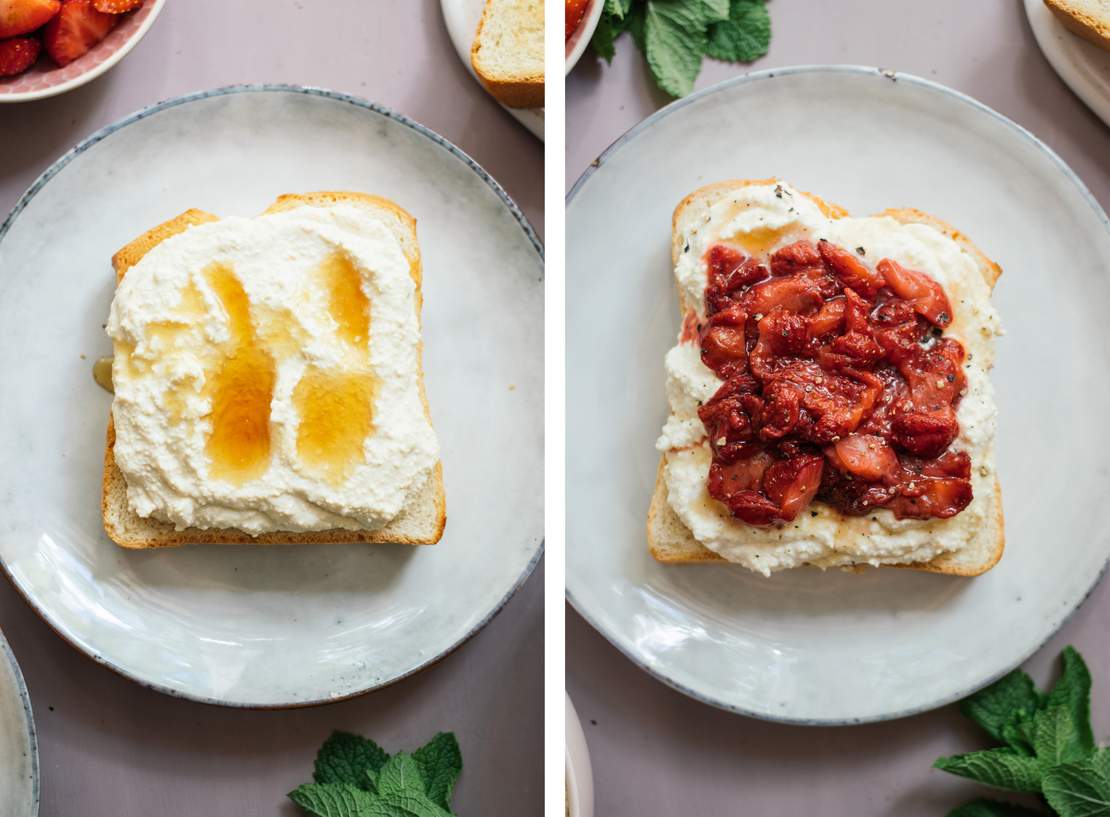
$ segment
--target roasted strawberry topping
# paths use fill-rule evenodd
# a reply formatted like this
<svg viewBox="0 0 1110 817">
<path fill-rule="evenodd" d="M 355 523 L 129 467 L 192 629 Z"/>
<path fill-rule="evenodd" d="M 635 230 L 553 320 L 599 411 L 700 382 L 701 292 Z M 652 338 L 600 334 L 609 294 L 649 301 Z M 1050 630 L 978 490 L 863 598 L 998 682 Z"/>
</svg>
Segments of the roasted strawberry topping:
<svg viewBox="0 0 1110 817">
<path fill-rule="evenodd" d="M 948 518 L 962 511 L 972 499 L 969 456 L 947 450 L 959 433 L 956 409 L 966 384 L 963 346 L 942 333 L 953 317 L 944 289 L 927 275 L 883 258 L 872 268 L 852 252 L 823 240 L 797 242 L 776 250 L 764 264 L 730 243 L 715 243 L 706 254 L 705 322 L 687 315 L 682 340 L 699 340 L 703 362 L 725 382 L 699 410 L 713 455 L 707 483 L 708 492 L 740 520 L 756 526 L 791 521 L 816 498 L 849 515 L 863 515 L 885 506 L 899 518 Z"/>
</svg>

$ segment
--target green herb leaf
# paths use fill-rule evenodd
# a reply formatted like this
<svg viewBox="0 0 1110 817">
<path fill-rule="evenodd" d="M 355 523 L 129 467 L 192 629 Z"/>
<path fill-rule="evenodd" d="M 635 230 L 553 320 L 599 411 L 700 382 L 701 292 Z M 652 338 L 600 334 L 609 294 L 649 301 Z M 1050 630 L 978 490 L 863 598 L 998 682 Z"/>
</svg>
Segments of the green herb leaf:
<svg viewBox="0 0 1110 817">
<path fill-rule="evenodd" d="M 627 15 L 633 4 L 633 0 L 605 0 L 604 15 L 608 15 L 618 19 L 622 19 Z"/>
<path fill-rule="evenodd" d="M 323 784 L 308 784 L 300 786 L 287 795 L 291 800 L 306 811 L 318 817 L 369 817 L 371 808 L 374 804 L 374 796 L 348 783 L 327 783 Z"/>
<path fill-rule="evenodd" d="M 1042 813 L 1013 804 L 1000 801 L 985 799 L 979 799 L 968 803 L 950 812 L 946 817 L 1043 817 Z"/>
<path fill-rule="evenodd" d="M 354 734 L 336 731 L 324 743 L 317 754 L 313 778 L 317 784 L 344 783 L 364 789 L 369 789 L 366 773 L 368 769 L 376 772 L 382 768 L 389 756 L 382 748 L 372 741 Z"/>
<path fill-rule="evenodd" d="M 1042 768 L 1036 759 L 1020 755 L 1009 748 L 994 749 L 941 758 L 934 763 L 935 768 L 996 787 L 1016 791 L 1037 792 L 1041 791 L 1041 776 Z"/>
<path fill-rule="evenodd" d="M 631 35 L 637 47 L 645 54 L 647 50 L 645 34 L 645 25 L 647 6 L 643 3 L 637 3 L 632 7 L 627 16 L 626 21 L 627 29 Z"/>
<path fill-rule="evenodd" d="M 1044 697 L 1036 689 L 1030 676 L 1020 670 L 1015 670 L 998 681 L 963 701 L 961 705 L 961 711 L 980 726 L 992 737 L 1001 742 L 1011 742 L 1004 734 L 1005 727 L 1013 725 L 1025 717 L 1030 717 L 1043 706 Z"/>
<path fill-rule="evenodd" d="M 449 817 L 450 813 L 428 798 L 420 766 L 413 756 L 404 752 L 399 752 L 388 760 L 377 777 L 377 788 L 378 798 L 368 813 L 368 817 Z"/>
<path fill-rule="evenodd" d="M 1043 793 L 1050 806 L 1062 817 L 1110 817 L 1110 780 L 1091 761 L 1060 765 L 1046 771 L 1043 780 Z"/>
<path fill-rule="evenodd" d="M 413 753 L 413 758 L 418 767 L 426 793 L 429 799 L 447 809 L 453 789 L 462 769 L 462 760 L 461 753 L 456 737 L 451 733 L 438 733 L 433 739 Z"/>
<path fill-rule="evenodd" d="M 764 0 L 733 0 L 726 21 L 714 23 L 709 29 L 706 53 L 717 60 L 739 62 L 751 62 L 765 55 L 768 51 L 771 35 L 771 22 Z"/>
<path fill-rule="evenodd" d="M 1083 745 L 1080 735 L 1073 722 L 1071 714 L 1066 706 L 1051 706 L 1034 715 L 1032 730 L 1032 743 L 1038 761 L 1045 767 L 1086 759 L 1092 752 L 1094 747 L 1089 748 Z"/>
<path fill-rule="evenodd" d="M 1076 734 L 1076 743 L 1086 754 L 1094 751 L 1095 745 L 1090 720 L 1090 702 L 1091 676 L 1085 663 L 1077 651 L 1070 644 L 1061 653 L 1062 671 L 1060 677 L 1048 696 L 1046 705 L 1066 707 Z"/>
<path fill-rule="evenodd" d="M 702 0 L 703 12 L 703 19 L 706 24 L 721 22 L 729 19 L 730 9 L 730 0 Z"/>
<path fill-rule="evenodd" d="M 615 42 L 617 38 L 624 30 L 624 26 L 621 21 L 608 14 L 603 14 L 598 23 L 591 40 L 591 46 L 597 54 L 610 63 L 615 53 Z"/>
<path fill-rule="evenodd" d="M 707 41 L 704 13 L 701 3 L 687 0 L 647 0 L 644 27 L 645 54 L 649 67 L 658 86 L 673 96 L 680 97 L 689 93 L 699 72 Z"/>
</svg>

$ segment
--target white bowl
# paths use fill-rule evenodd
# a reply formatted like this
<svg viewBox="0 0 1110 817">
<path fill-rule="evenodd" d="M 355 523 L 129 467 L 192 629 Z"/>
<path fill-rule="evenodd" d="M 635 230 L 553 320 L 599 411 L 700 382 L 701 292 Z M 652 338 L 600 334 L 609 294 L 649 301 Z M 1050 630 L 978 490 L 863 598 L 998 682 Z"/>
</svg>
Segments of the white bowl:
<svg viewBox="0 0 1110 817">
<path fill-rule="evenodd" d="M 164 8 L 166 0 L 151 0 L 135 12 L 127 14 L 105 39 L 80 58 L 63 67 L 50 66 L 48 59 L 43 58 L 27 72 L 16 77 L 0 81 L 0 103 L 31 101 L 58 95 L 84 85 L 107 71 L 123 59 L 145 35 Z"/>
<path fill-rule="evenodd" d="M 588 46 L 597 27 L 605 4 L 603 0 L 591 0 L 589 7 L 578 28 L 566 43 L 566 56 L 565 73 L 569 74 L 577 63 Z"/>
<path fill-rule="evenodd" d="M 582 726 L 569 695 L 566 696 L 565 730 L 566 734 L 566 794 L 569 817 L 594 817 L 594 802 L 593 779 L 589 754 Z"/>
</svg>

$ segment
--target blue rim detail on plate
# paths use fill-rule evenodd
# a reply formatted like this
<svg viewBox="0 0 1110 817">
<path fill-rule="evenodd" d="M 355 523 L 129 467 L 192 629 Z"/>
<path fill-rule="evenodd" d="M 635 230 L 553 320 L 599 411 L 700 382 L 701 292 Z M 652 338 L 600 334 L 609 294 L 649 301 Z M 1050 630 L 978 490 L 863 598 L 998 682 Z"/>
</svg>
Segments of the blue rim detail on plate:
<svg viewBox="0 0 1110 817">
<path fill-rule="evenodd" d="M 285 84 L 241 84 L 194 92 L 152 104 L 98 130 L 65 153 L 45 170 L 21 197 L 0 226 L 1 243 L 11 226 L 37 193 L 76 157 L 119 130 L 166 110 L 204 99 L 246 93 L 290 93 L 323 98 L 351 105 L 385 117 L 414 131 L 457 158 L 484 181 L 510 211 L 542 261 L 544 257 L 543 245 L 527 218 L 501 185 L 479 164 L 455 144 L 423 125 L 382 105 L 354 96 L 317 87 Z M 436 655 L 392 679 L 341 696 L 276 705 L 255 705 L 247 703 L 230 703 L 207 697 L 191 695 L 176 689 L 142 680 L 76 641 L 56 626 L 54 622 L 32 599 L 16 579 L 0 553 L 0 567 L 11 585 L 43 621 L 68 644 L 97 663 L 143 687 L 173 697 L 210 705 L 237 709 L 274 710 L 306 708 L 341 702 L 393 685 L 441 661 L 482 630 L 505 606 L 532 574 L 545 550 L 545 541 L 541 539 L 538 549 L 511 588 L 483 619 L 457 641 Z M 540 283 L 546 276 L 541 270 Z"/>
<path fill-rule="evenodd" d="M 27 736 L 30 752 L 30 757 L 32 788 L 32 797 L 30 817 L 35 817 L 39 814 L 40 798 L 40 779 L 37 737 L 30 698 L 21 669 L 9 644 L 2 632 L 0 632 L 0 649 L 13 671 L 27 724 Z"/>
<path fill-rule="evenodd" d="M 970 96 L 941 84 L 917 76 L 874 67 L 855 65 L 800 65 L 783 68 L 755 71 L 722 81 L 671 103 L 635 125 L 619 137 L 594 160 L 579 177 L 565 197 L 567 208 L 590 177 L 627 143 L 661 119 L 698 100 L 734 86 L 799 74 L 841 74 L 871 77 L 882 81 L 914 85 L 954 99 L 992 117 L 1017 133 L 1046 154 L 1067 179 L 1074 184 L 1110 234 L 1110 219 L 1086 186 L 1069 166 L 1049 147 L 1025 128 Z M 703 695 L 661 674 L 618 644 L 580 605 L 568 588 L 565 597 L 578 615 L 637 667 L 667 686 L 697 701 L 732 713 L 767 721 L 800 726 L 851 726 L 895 720 L 929 712 L 960 700 L 987 686 L 1022 664 L 1041 649 L 1085 603 L 1106 574 L 1110 564 L 1108 559 L 1082 598 L 1052 629 L 1049 636 L 1009 669 L 991 676 L 981 684 L 924 706 L 912 708 L 882 717 L 834 720 L 794 719 L 751 710 Z"/>
</svg>

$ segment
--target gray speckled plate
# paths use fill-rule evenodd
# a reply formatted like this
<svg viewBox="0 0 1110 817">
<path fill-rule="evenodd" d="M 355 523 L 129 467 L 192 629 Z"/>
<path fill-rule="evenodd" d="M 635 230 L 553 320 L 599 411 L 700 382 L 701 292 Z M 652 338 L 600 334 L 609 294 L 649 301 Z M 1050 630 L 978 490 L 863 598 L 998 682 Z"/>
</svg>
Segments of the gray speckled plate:
<svg viewBox="0 0 1110 817">
<path fill-rule="evenodd" d="M 1051 635 L 1092 589 L 1110 556 L 1110 533 L 1102 510 L 1110 500 L 1106 452 L 1110 445 L 1110 322 L 1110 223 L 1083 185 L 1049 149 L 1017 125 L 963 95 L 924 80 L 857 67 L 802 67 L 743 76 L 679 101 L 637 126 L 609 149 L 570 193 L 567 212 L 567 582 L 569 599 L 588 620 L 637 664 L 685 693 L 723 708 L 769 719 L 805 723 L 849 723 L 893 718 L 933 708 L 968 694 L 1020 663 Z M 677 331 L 670 254 L 670 214 L 681 197 L 711 181 L 775 175 L 864 215 L 891 207 L 915 206 L 956 225 L 1005 268 L 994 297 L 1005 327 L 994 375 L 1000 411 L 998 463 L 1003 489 L 1008 544 L 1000 565 L 971 581 L 887 568 L 858 575 L 802 569 L 765 579 L 734 566 L 665 566 L 654 563 L 645 549 L 645 519 L 659 456 L 652 446 L 666 415 L 663 358 Z"/>
<path fill-rule="evenodd" d="M 0 633 L 0 817 L 35 817 L 39 810 L 39 777 L 37 743 L 30 701 L 19 666 L 6 640 Z"/>
<path fill-rule="evenodd" d="M 8 387 L 0 391 L 0 458 L 13 465 L 0 471 L 0 558 L 19 592 L 63 637 L 101 663 L 163 692 L 225 705 L 279 707 L 337 700 L 390 683 L 440 658 L 487 622 L 529 574 L 543 548 L 543 261 L 537 237 L 502 189 L 456 147 L 403 117 L 348 97 L 309 89 L 263 87 L 223 89 L 162 103 L 97 133 L 61 159 L 32 187 L 0 230 L 0 351 Z M 110 254 L 143 230 L 192 206 L 220 214 L 257 214 L 279 194 L 326 189 L 367 191 L 388 196 L 416 215 L 424 262 L 424 328 L 427 392 L 442 449 L 448 518 L 445 536 L 435 547 L 373 546 L 207 547 L 141 552 L 118 550 L 102 532 L 99 504 L 103 442 L 110 397 L 92 383 L 91 362 L 111 349 L 102 329 L 113 292 Z"/>
</svg>

